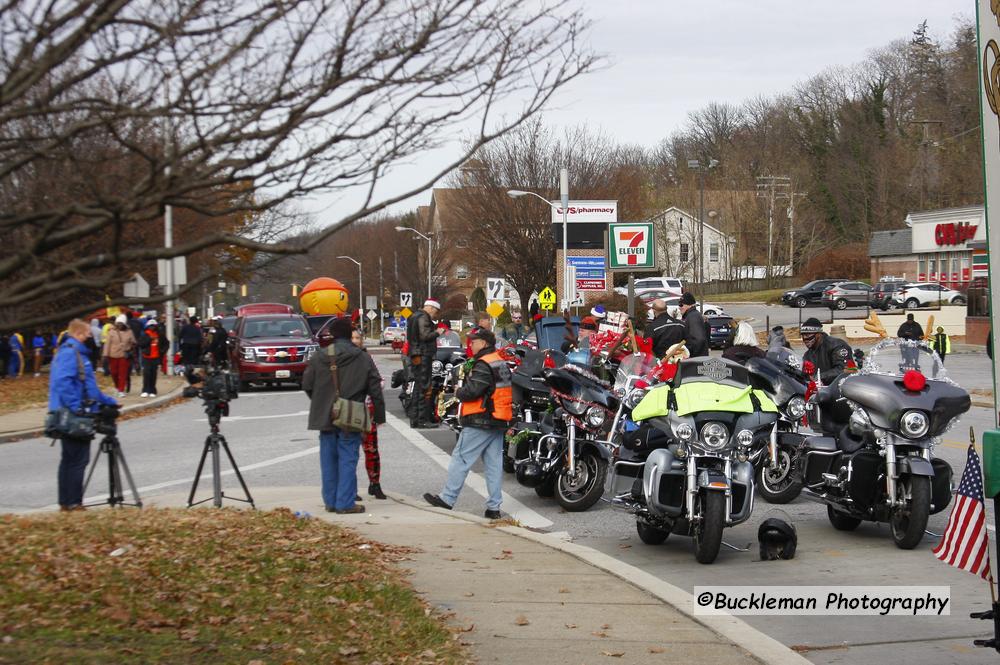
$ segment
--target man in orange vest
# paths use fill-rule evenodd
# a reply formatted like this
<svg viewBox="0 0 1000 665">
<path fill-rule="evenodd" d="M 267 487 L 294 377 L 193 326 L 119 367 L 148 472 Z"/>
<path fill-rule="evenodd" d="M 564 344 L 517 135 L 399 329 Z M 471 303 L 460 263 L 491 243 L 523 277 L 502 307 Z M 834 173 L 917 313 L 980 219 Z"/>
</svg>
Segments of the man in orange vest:
<svg viewBox="0 0 1000 665">
<path fill-rule="evenodd" d="M 495 347 L 496 339 L 491 330 L 479 328 L 469 333 L 475 362 L 464 383 L 455 393 L 461 404 L 459 413 L 462 430 L 451 458 L 444 487 L 439 495 L 424 493 L 425 501 L 439 508 L 451 509 L 456 502 L 471 468 L 477 459 L 482 458 L 488 494 L 485 517 L 489 519 L 500 519 L 503 435 L 512 419 L 512 377 L 510 369 Z"/>
<path fill-rule="evenodd" d="M 161 356 L 157 321 L 151 317 L 146 323 L 139 339 L 139 345 L 142 355 L 143 388 L 140 397 L 144 398 L 157 396 L 156 382 Z"/>
</svg>

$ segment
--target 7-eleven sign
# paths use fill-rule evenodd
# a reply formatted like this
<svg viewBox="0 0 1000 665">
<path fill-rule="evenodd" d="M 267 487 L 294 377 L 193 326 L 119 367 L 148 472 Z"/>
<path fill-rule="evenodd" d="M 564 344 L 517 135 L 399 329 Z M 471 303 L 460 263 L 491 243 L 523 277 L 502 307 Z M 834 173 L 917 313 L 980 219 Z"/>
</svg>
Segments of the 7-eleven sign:
<svg viewBox="0 0 1000 665">
<path fill-rule="evenodd" d="M 653 231 L 653 223 L 644 223 L 640 224 L 609 224 L 609 269 L 627 271 L 655 269 L 655 257 Z"/>
</svg>

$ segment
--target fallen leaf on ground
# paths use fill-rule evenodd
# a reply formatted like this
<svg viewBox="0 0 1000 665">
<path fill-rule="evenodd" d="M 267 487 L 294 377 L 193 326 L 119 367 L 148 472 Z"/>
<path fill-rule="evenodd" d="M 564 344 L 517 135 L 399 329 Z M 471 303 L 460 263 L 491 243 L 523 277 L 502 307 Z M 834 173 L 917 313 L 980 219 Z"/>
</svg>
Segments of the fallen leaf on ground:
<svg viewBox="0 0 1000 665">
<path fill-rule="evenodd" d="M 650 647 L 649 649 L 649 653 L 657 654 L 666 652 L 665 651 L 665 649 L 658 647 Z"/>
<path fill-rule="evenodd" d="M 606 630 L 611 629 L 611 625 L 609 624 L 603 624 L 601 627 L 602 630 Z"/>
<path fill-rule="evenodd" d="M 562 594 L 565 593 L 570 593 L 570 589 L 569 589 L 565 587 L 561 587 L 558 591 L 558 593 Z"/>
<path fill-rule="evenodd" d="M 568 624 L 564 624 L 567 629 L 573 629 L 577 628 L 577 625 L 576 624 L 566 623 Z"/>
<path fill-rule="evenodd" d="M 602 651 L 601 654 L 602 655 L 610 657 L 614 657 L 619 658 L 624 656 L 624 652 L 616 652 Z"/>
<path fill-rule="evenodd" d="M 605 638 L 609 637 L 607 634 L 602 631 L 593 631 L 592 634 L 593 635 L 597 637 Z"/>
<path fill-rule="evenodd" d="M 521 626 L 529 625 L 530 621 L 522 615 L 517 617 L 514 622 L 516 625 Z"/>
</svg>

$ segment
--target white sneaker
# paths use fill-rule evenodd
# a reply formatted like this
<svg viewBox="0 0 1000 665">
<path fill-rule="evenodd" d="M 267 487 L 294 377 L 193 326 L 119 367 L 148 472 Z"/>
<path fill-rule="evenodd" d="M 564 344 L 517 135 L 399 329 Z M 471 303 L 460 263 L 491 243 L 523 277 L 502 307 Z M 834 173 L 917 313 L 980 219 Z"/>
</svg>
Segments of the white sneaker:
<svg viewBox="0 0 1000 665">
<path fill-rule="evenodd" d="M 149 397 L 149 394 L 145 392 L 142 392 L 140 395 L 140 397 L 144 398 Z"/>
<path fill-rule="evenodd" d="M 127 395 L 125 394 L 127 393 L 120 391 L 117 393 L 117 397 L 119 398 L 123 398 Z"/>
</svg>

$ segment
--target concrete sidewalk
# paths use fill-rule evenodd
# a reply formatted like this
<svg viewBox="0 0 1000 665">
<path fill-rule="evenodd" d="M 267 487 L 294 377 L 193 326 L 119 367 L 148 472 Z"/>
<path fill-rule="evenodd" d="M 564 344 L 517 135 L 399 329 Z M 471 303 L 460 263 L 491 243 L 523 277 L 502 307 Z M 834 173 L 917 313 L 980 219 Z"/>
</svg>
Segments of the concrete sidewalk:
<svg viewBox="0 0 1000 665">
<path fill-rule="evenodd" d="M 182 376 L 170 376 L 160 375 L 157 379 L 158 397 L 140 398 L 141 377 L 133 376 L 133 391 L 122 398 L 115 398 L 123 405 L 122 413 L 128 413 L 161 405 L 179 396 L 187 382 Z M 0 415 L 0 443 L 35 436 L 41 436 L 43 432 L 43 425 L 48 409 L 43 406 Z M 114 392 L 108 392 L 113 396 Z"/>
<path fill-rule="evenodd" d="M 501 526 L 470 514 L 434 509 L 406 496 L 392 495 L 389 501 L 365 500 L 366 514 L 340 515 L 324 511 L 318 487 L 252 489 L 258 510 L 282 506 L 349 527 L 370 539 L 414 550 L 404 564 L 417 591 L 462 631 L 462 638 L 477 662 L 513 664 L 646 663 L 695 661 L 714 663 L 766 663 L 800 665 L 809 662 L 775 640 L 733 617 L 693 617 L 690 594 L 598 551 L 515 526 Z M 146 505 L 185 506 L 186 493 L 152 496 Z M 243 507 L 243 503 L 224 501 L 226 506 Z"/>
</svg>

